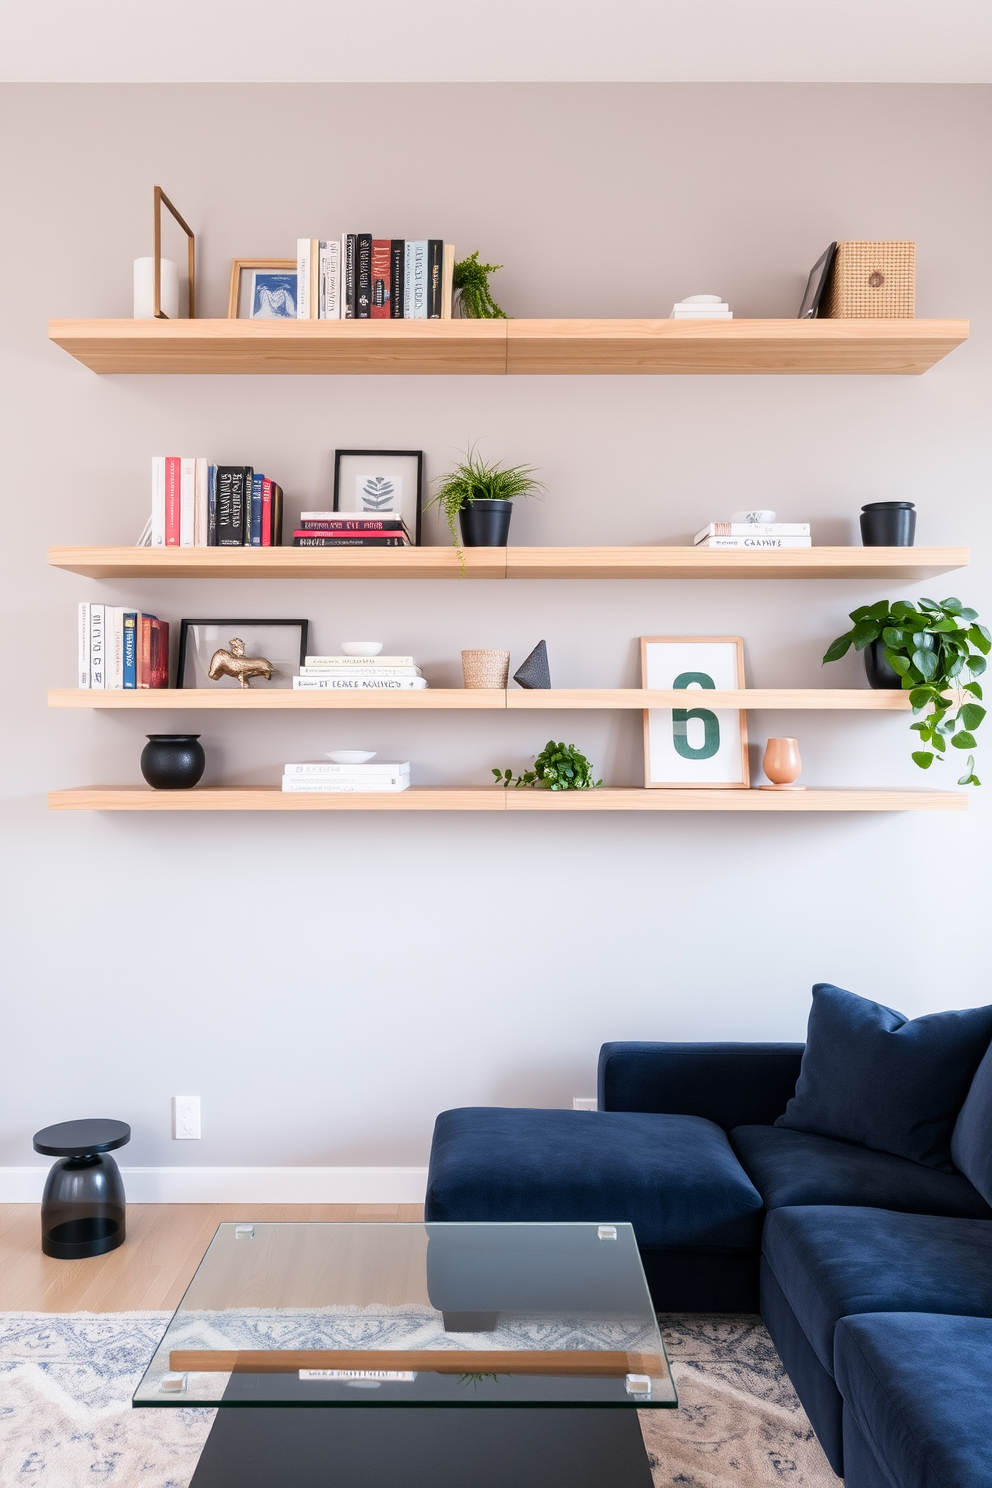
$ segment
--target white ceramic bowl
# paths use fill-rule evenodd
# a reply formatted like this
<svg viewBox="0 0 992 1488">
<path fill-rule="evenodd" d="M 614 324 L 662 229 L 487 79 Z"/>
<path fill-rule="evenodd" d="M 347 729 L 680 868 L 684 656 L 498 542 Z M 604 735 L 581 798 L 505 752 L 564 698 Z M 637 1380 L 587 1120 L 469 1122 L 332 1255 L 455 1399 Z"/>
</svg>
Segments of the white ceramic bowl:
<svg viewBox="0 0 992 1488">
<path fill-rule="evenodd" d="M 771 524 L 775 522 L 776 514 L 774 510 L 756 509 L 748 509 L 733 513 L 730 520 L 735 523 Z"/>
<path fill-rule="evenodd" d="M 358 657 L 365 656 L 371 657 L 378 655 L 383 650 L 383 643 L 371 641 L 349 641 L 341 643 L 342 650 L 345 655 Z"/>
<path fill-rule="evenodd" d="M 327 757 L 333 762 L 344 765 L 360 765 L 370 761 L 375 757 L 376 751 L 371 752 L 358 750 L 338 750 L 329 752 Z"/>
</svg>

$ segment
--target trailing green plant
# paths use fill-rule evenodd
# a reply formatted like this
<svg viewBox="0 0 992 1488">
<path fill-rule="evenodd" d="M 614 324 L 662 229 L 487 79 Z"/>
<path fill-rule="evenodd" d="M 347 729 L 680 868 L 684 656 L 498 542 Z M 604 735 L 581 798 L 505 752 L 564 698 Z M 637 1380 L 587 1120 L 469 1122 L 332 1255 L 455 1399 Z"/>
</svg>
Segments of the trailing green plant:
<svg viewBox="0 0 992 1488">
<path fill-rule="evenodd" d="M 464 458 L 451 470 L 437 479 L 437 491 L 427 506 L 438 506 L 444 516 L 454 544 L 458 547 L 457 524 L 458 512 L 478 499 L 505 500 L 535 495 L 544 490 L 542 483 L 532 478 L 533 467 L 523 466 L 505 467 L 499 463 L 490 464 L 476 454 L 476 445 L 470 445 Z"/>
<path fill-rule="evenodd" d="M 912 758 L 921 769 L 929 769 L 934 759 L 945 754 L 947 742 L 960 751 L 976 748 L 975 732 L 985 717 L 982 688 L 976 679 L 984 673 L 992 641 L 988 628 L 978 623 L 977 613 L 952 596 L 938 603 L 921 597 L 918 606 L 902 600 L 891 604 L 886 600 L 851 611 L 852 629 L 835 640 L 824 655 L 824 663 L 841 659 L 852 645 L 860 652 L 875 641 L 882 641 L 884 659 L 901 678 L 901 688 L 909 690 L 913 715 L 925 714 L 910 726 L 927 748 L 913 752 Z M 971 753 L 958 784 L 980 786 Z"/>
<path fill-rule="evenodd" d="M 515 777 L 511 769 L 500 770 L 494 767 L 492 773 L 503 787 L 545 786 L 555 791 L 599 788 L 603 780 L 594 780 L 592 766 L 586 757 L 573 745 L 567 745 L 551 740 L 536 758 L 534 769 L 523 772 Z"/>
<path fill-rule="evenodd" d="M 488 276 L 504 266 L 480 263 L 477 249 L 468 257 L 455 264 L 453 272 L 453 289 L 462 291 L 462 312 L 468 318 L 508 318 L 505 313 L 493 300 L 489 286 Z"/>
</svg>

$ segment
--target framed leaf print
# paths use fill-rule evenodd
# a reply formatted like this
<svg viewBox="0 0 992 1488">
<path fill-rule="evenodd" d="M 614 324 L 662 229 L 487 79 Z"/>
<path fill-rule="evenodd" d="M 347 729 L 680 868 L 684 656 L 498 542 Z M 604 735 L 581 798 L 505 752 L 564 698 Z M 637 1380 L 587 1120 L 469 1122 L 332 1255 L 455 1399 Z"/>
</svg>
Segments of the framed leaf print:
<svg viewBox="0 0 992 1488">
<path fill-rule="evenodd" d="M 335 454 L 333 510 L 370 516 L 388 515 L 399 516 L 403 521 L 412 544 L 420 545 L 423 474 L 423 451 L 385 451 L 336 450 Z"/>
<path fill-rule="evenodd" d="M 743 689 L 744 685 L 743 639 L 736 637 L 641 637 L 642 688 L 686 691 L 686 707 L 644 710 L 645 787 L 650 788 L 749 788 L 749 775 L 745 711 L 733 709 L 710 709 L 705 706 L 705 692 Z"/>
</svg>

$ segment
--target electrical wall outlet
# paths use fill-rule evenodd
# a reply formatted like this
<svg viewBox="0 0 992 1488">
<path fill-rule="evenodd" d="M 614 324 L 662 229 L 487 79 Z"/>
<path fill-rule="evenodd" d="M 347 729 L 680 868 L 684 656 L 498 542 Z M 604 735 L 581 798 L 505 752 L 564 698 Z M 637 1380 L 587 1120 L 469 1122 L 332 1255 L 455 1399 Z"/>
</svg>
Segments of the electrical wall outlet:
<svg viewBox="0 0 992 1488">
<path fill-rule="evenodd" d="M 580 1111 L 590 1111 L 595 1112 L 598 1108 L 598 1101 L 597 1097 L 573 1097 L 573 1110 Z"/>
<path fill-rule="evenodd" d="M 173 1137 L 178 1140 L 201 1139 L 201 1123 L 200 1096 L 173 1096 Z"/>
</svg>

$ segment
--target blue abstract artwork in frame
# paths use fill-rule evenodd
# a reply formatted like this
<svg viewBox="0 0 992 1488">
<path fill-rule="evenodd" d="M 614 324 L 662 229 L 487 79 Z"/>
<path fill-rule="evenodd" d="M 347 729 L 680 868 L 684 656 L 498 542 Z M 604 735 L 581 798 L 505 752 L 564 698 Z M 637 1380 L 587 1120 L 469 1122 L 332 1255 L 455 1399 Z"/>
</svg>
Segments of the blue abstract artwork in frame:
<svg viewBox="0 0 992 1488">
<path fill-rule="evenodd" d="M 297 272 L 254 271 L 252 275 L 252 285 L 250 318 L 297 318 Z"/>
</svg>

